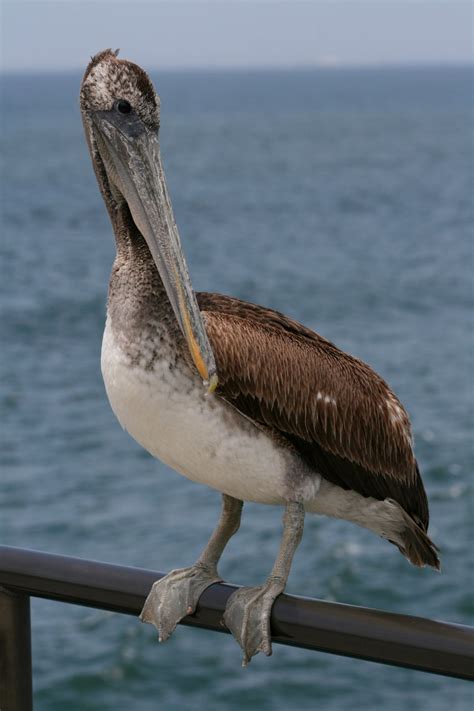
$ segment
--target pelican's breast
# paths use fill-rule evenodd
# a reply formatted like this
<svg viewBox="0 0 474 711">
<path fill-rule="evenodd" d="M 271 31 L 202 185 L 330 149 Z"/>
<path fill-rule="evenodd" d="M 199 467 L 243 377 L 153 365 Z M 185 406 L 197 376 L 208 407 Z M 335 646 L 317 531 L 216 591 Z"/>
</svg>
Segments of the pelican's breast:
<svg viewBox="0 0 474 711">
<path fill-rule="evenodd" d="M 161 335 L 144 334 L 142 345 L 134 343 L 132 358 L 115 333 L 108 317 L 103 338 L 101 364 L 107 394 L 113 411 L 124 429 L 149 452 L 188 478 L 240 499 L 272 504 L 283 503 L 287 497 L 287 472 L 291 463 L 289 453 L 282 449 L 265 433 L 217 396 L 207 394 L 200 380 L 176 354 L 174 344 Z M 149 352 L 154 349 L 157 353 L 153 366 L 149 367 Z M 137 357 L 140 352 L 144 358 Z"/>
</svg>

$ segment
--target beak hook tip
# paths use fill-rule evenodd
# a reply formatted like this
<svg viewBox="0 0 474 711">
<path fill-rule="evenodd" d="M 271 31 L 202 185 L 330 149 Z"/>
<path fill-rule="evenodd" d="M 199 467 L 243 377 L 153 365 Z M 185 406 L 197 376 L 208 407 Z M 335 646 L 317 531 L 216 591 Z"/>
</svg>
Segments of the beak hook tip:
<svg viewBox="0 0 474 711">
<path fill-rule="evenodd" d="M 204 385 L 207 386 L 207 394 L 211 394 L 212 393 L 216 390 L 218 383 L 218 377 L 216 373 L 214 373 L 209 379 L 208 381 L 205 381 Z"/>
</svg>

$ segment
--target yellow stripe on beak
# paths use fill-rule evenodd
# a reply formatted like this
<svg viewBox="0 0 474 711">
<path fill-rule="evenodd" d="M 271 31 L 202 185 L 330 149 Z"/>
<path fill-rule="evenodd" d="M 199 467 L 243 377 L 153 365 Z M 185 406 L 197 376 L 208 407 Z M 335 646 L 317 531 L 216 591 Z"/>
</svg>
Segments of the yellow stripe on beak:
<svg viewBox="0 0 474 711">
<path fill-rule="evenodd" d="M 200 347 L 195 338 L 192 329 L 189 314 L 186 308 L 183 293 L 178 281 L 176 281 L 179 289 L 179 305 L 189 351 L 200 375 L 206 385 L 208 385 L 208 393 L 214 392 L 218 384 L 218 376 L 214 373 L 209 379 L 209 372 L 202 356 Z"/>
</svg>

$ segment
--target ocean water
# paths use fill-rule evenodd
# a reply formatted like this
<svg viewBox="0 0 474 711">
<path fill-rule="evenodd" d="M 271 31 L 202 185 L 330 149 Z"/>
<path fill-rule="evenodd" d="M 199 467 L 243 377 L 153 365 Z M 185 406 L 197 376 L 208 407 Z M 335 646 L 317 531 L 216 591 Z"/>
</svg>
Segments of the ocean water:
<svg viewBox="0 0 474 711">
<path fill-rule="evenodd" d="M 412 415 L 417 453 L 431 504 L 431 535 L 442 551 L 442 573 L 412 568 L 392 546 L 349 523 L 308 516 L 304 539 L 295 558 L 288 592 L 473 625 L 474 607 L 471 593 L 473 426 L 472 235 L 473 168 L 471 70 L 460 68 L 418 69 L 163 73 L 153 76 L 162 98 L 162 152 L 174 207 L 195 288 L 225 292 L 282 310 L 371 364 L 390 382 Z M 194 562 L 217 519 L 220 495 L 183 478 L 149 456 L 122 431 L 109 408 L 101 378 L 99 362 L 108 276 L 114 253 L 113 236 L 88 158 L 77 103 L 80 74 L 76 75 L 2 76 L 3 207 L 1 253 L 1 416 L 0 539 L 2 543 L 112 562 L 167 570 Z M 179 626 L 172 640 L 160 646 L 152 629 L 133 618 L 46 601 L 32 601 L 35 709 L 39 711 L 108 711 L 120 709 L 261 710 L 360 709 L 462 711 L 471 708 L 471 690 L 466 682 L 275 645 L 273 658 L 256 657 L 246 671 L 240 668 L 240 651 L 232 638 Z M 228 581 L 256 585 L 266 577 L 278 548 L 281 510 L 248 504 L 244 509 L 243 526 L 225 553 L 220 571 Z"/>
</svg>

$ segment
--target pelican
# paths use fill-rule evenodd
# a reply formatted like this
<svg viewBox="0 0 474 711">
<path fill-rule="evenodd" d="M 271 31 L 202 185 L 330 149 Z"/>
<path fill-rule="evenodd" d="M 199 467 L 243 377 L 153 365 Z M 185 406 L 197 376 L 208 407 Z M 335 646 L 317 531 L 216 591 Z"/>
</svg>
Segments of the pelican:
<svg viewBox="0 0 474 711">
<path fill-rule="evenodd" d="M 238 529 L 244 500 L 284 507 L 282 538 L 277 558 L 264 585 L 240 588 L 230 597 L 223 620 L 242 648 L 244 666 L 259 652 L 271 654 L 270 614 L 275 599 L 284 591 L 295 551 L 301 539 L 306 512 L 344 519 L 367 528 L 396 546 L 413 565 L 439 567 L 437 549 L 428 536 L 428 502 L 415 456 L 409 419 L 404 407 L 385 381 L 365 363 L 349 355 L 318 334 L 274 310 L 223 295 L 193 291 L 169 197 L 159 148 L 160 100 L 146 72 L 135 64 L 118 58 L 118 53 L 107 49 L 94 56 L 85 71 L 80 92 L 81 113 L 93 167 L 115 233 L 116 255 L 110 279 L 101 366 L 109 402 L 122 427 L 154 456 L 193 481 L 207 485 L 223 494 L 220 519 L 198 561 L 190 567 L 172 571 L 152 586 L 140 617 L 158 628 L 160 642 L 168 638 L 182 618 L 195 611 L 201 592 L 220 579 L 217 566 L 226 545 Z"/>
</svg>

